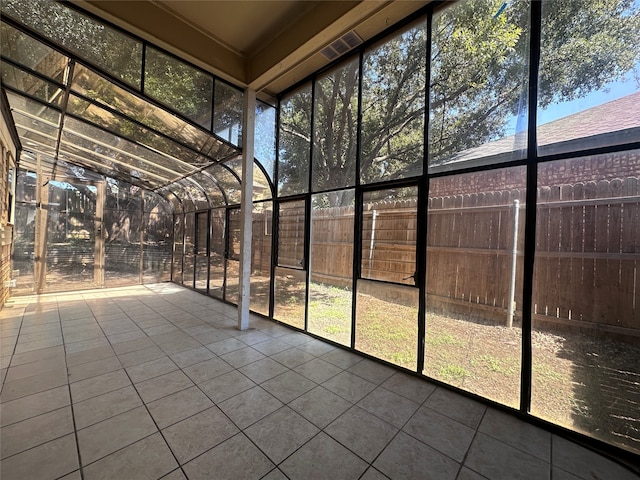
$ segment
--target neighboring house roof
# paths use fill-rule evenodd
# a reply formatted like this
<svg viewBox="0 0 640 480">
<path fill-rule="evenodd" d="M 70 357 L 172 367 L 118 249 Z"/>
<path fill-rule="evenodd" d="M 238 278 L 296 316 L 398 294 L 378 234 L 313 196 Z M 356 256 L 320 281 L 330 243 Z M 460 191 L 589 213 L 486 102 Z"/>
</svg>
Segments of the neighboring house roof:
<svg viewBox="0 0 640 480">
<path fill-rule="evenodd" d="M 626 96 L 538 126 L 537 133 L 539 155 L 546 155 L 614 145 L 636 141 L 640 141 L 640 91 Z M 462 167 L 461 162 L 477 165 L 519 159 L 526 155 L 527 131 L 459 152 L 434 168 L 445 170 Z"/>
</svg>

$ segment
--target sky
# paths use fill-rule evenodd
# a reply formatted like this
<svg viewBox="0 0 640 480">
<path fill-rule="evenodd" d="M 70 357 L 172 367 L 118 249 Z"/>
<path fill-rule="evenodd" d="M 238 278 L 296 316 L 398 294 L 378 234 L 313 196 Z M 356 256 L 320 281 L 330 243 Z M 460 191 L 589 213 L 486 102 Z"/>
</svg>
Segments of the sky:
<svg viewBox="0 0 640 480">
<path fill-rule="evenodd" d="M 540 125 L 587 109 L 625 96 L 636 92 L 640 87 L 635 81 L 632 69 L 624 75 L 625 80 L 616 81 L 610 84 L 605 88 L 591 93 L 583 98 L 551 105 L 543 110 L 539 110 L 537 115 L 538 119 L 538 125 Z M 640 61 L 636 65 L 636 70 L 640 73 Z"/>
</svg>

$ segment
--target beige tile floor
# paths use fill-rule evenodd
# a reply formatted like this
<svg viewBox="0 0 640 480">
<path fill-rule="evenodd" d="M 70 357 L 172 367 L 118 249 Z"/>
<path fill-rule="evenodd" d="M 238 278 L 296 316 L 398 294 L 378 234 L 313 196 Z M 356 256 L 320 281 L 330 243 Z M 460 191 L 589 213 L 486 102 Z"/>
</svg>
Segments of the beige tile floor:
<svg viewBox="0 0 640 480">
<path fill-rule="evenodd" d="M 1 480 L 78 479 L 268 479 L 364 479 L 510 479 L 628 479 L 636 476 L 620 466 L 569 441 L 465 397 L 263 319 L 253 317 L 251 331 L 237 331 L 235 308 L 172 284 L 16 298 L 0 311 L 2 391 L 0 395 Z"/>
</svg>

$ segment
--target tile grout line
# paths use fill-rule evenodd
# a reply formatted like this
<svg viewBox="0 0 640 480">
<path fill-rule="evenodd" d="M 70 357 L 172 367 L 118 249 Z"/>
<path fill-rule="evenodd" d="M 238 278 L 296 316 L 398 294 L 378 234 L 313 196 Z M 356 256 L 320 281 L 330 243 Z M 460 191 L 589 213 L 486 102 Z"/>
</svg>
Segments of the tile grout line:
<svg viewBox="0 0 640 480">
<path fill-rule="evenodd" d="M 67 385 L 70 403 L 74 433 L 75 442 L 78 462 L 78 468 L 81 480 L 84 480 L 84 473 L 82 467 L 82 460 L 79 446 L 78 431 L 76 423 L 74 404 L 71 389 L 71 385 L 69 382 L 69 374 L 67 362 L 66 345 L 64 337 L 64 330 L 62 327 L 62 319 L 60 315 L 60 309 L 58 300 L 56 296 L 56 309 L 58 316 L 63 344 L 65 363 L 65 368 L 67 375 Z"/>
</svg>

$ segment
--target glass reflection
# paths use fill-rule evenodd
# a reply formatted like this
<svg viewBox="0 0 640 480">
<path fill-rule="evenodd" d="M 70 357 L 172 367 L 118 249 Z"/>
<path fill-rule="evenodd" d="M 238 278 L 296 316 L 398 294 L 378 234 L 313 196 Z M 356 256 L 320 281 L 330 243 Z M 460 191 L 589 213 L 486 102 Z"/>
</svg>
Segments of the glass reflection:
<svg viewBox="0 0 640 480">
<path fill-rule="evenodd" d="M 220 164 L 215 164 L 205 170 L 212 175 L 220 186 L 225 194 L 227 203 L 231 205 L 234 204 L 240 204 L 241 191 L 240 183 L 237 177 L 226 167 Z"/>
<path fill-rule="evenodd" d="M 17 63 L 42 74 L 57 82 L 63 82 L 64 77 L 64 73 L 68 63 L 68 58 L 30 36 L 17 30 L 8 24 L 0 22 L 0 45 L 2 45 L 2 54 Z M 3 62 L 3 69 L 5 65 Z"/>
<path fill-rule="evenodd" d="M 242 91 L 226 83 L 216 79 L 215 84 L 213 132 L 221 138 L 237 146 L 241 145 L 243 105 L 243 95 Z"/>
<path fill-rule="evenodd" d="M 39 99 L 44 102 L 58 106 L 62 104 L 64 90 L 57 84 L 43 80 L 5 62 L 1 62 L 2 82 L 4 86 L 12 87 L 26 94 Z"/>
<path fill-rule="evenodd" d="M 274 171 L 276 155 L 276 109 L 271 106 L 257 100 L 256 107 L 255 134 L 255 157 L 263 166 L 270 180 L 274 182 Z"/>
</svg>

